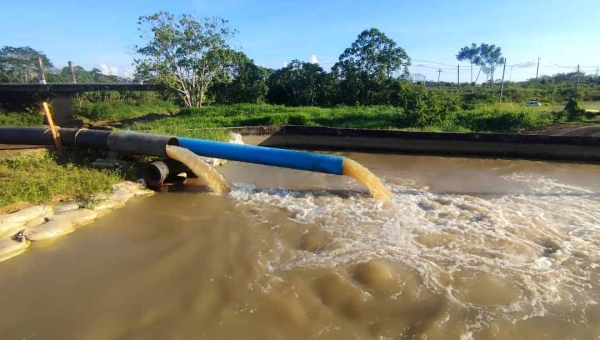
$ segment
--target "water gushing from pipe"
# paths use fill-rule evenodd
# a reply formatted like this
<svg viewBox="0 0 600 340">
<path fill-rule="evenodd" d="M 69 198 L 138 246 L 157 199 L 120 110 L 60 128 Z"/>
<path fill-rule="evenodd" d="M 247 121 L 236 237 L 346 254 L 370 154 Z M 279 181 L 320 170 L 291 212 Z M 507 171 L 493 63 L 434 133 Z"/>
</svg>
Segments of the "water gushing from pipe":
<svg viewBox="0 0 600 340">
<path fill-rule="evenodd" d="M 187 149 L 176 146 L 166 145 L 166 151 L 169 158 L 174 159 L 184 164 L 199 177 L 204 179 L 207 183 L 209 188 L 216 194 L 226 194 L 230 192 L 230 187 L 226 181 L 214 168 L 203 160 L 203 159 Z"/>
</svg>

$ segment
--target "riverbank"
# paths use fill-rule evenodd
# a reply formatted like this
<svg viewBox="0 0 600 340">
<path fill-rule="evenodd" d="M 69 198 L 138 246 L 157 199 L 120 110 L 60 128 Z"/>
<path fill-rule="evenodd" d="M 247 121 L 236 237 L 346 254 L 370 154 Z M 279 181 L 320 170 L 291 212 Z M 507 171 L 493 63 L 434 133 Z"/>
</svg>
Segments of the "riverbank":
<svg viewBox="0 0 600 340">
<path fill-rule="evenodd" d="M 41 150 L 35 153 L 19 155 L 0 160 L 0 177 L 4 180 L 0 181 L 0 213 L 11 212 L 27 204 L 53 204 L 74 199 L 83 200 L 90 196 L 95 194 L 108 192 L 114 184 L 126 180 L 134 180 L 138 178 L 139 170 L 134 167 L 114 169 L 97 169 L 91 167 L 91 163 L 100 158 L 105 158 L 101 153 L 84 150 L 66 150 L 60 155 L 51 150 Z"/>
<path fill-rule="evenodd" d="M 600 118 L 593 112 L 587 112 L 569 120 L 569 115 L 562 111 L 561 106 L 525 107 L 519 104 L 479 104 L 473 108 L 466 110 L 459 107 L 429 109 L 425 110 L 387 106 L 340 106 L 327 108 L 317 107 L 289 107 L 280 105 L 256 104 L 210 105 L 202 108 L 180 109 L 170 102 L 156 101 L 133 105 L 125 102 L 87 103 L 75 110 L 78 119 L 83 119 L 86 126 L 109 126 L 119 129 L 126 129 L 154 133 L 179 135 L 189 137 L 225 140 L 228 134 L 220 134 L 206 130 L 212 128 L 220 128 L 242 126 L 276 126 L 289 125 L 322 126 L 342 128 L 391 129 L 411 131 L 454 132 L 527 132 L 543 130 L 553 125 L 590 124 L 600 123 Z M 18 113 L 0 114 L 0 126 L 38 126 L 43 124 L 42 116 L 36 114 Z M 583 109 L 596 108 L 598 103 L 581 103 Z"/>
<path fill-rule="evenodd" d="M 432 113 L 408 110 L 399 107 L 383 106 L 355 107 L 341 106 L 329 108 L 313 107 L 291 107 L 263 104 L 238 104 L 223 106 L 215 105 L 202 108 L 183 109 L 176 114 L 170 115 L 156 115 L 114 122 L 118 126 L 131 130 L 179 135 L 187 135 L 195 137 L 204 130 L 212 128 L 221 128 L 243 126 L 274 126 L 293 125 L 372 129 L 442 132 L 525 132 L 541 130 L 556 124 L 589 124 L 600 123 L 600 119 L 594 114 L 585 114 L 574 120 L 568 121 L 566 114 L 561 111 L 552 111 L 546 107 L 525 107 L 514 104 L 490 104 L 467 110 L 441 111 Z"/>
</svg>

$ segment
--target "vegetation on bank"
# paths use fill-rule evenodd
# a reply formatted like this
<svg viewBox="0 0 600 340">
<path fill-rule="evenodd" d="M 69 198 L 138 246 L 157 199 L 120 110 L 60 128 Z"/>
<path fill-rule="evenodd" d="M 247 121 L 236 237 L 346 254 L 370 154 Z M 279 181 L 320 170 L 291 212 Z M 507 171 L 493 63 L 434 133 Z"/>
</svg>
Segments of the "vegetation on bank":
<svg viewBox="0 0 600 340">
<path fill-rule="evenodd" d="M 90 167 L 90 163 L 97 159 L 100 154 L 86 150 L 64 150 L 62 156 L 49 150 L 27 155 L 21 155 L 6 159 L 0 160 L 0 208 L 0 212 L 10 211 L 12 205 L 21 202 L 26 202 L 34 204 L 48 204 L 63 199 L 85 199 L 91 195 L 103 192 L 108 192 L 113 184 L 126 179 L 135 179 L 135 168 L 127 171 L 115 169 L 95 169 Z"/>
<path fill-rule="evenodd" d="M 75 114 L 80 117 L 92 122 L 103 121 L 109 120 L 110 121 L 136 118 L 150 114 L 172 114 L 180 110 L 174 103 L 161 100 L 137 101 L 130 100 L 128 101 L 91 102 L 83 102 L 80 106 L 75 108 Z"/>
<path fill-rule="evenodd" d="M 143 124 L 126 126 L 126 128 L 137 131 L 203 138 L 199 136 L 209 133 L 220 133 L 220 131 L 206 129 L 245 126 L 295 125 L 377 129 L 403 129 L 429 131 L 460 132 L 506 132 L 524 129 L 538 129 L 554 123 L 565 122 L 571 117 L 568 113 L 547 111 L 542 108 L 530 108 L 508 104 L 489 105 L 467 110 L 457 109 L 453 111 L 445 110 L 421 112 L 406 111 L 402 108 L 390 106 L 349 107 L 343 106 L 331 108 L 307 107 L 291 107 L 262 104 L 239 104 L 223 106 L 214 105 L 198 109 L 183 109 L 179 114 L 159 119 Z M 588 119 L 583 115 L 576 117 L 578 122 L 600 122 L 595 118 Z"/>
<path fill-rule="evenodd" d="M 0 113 L 0 126 L 14 126 L 18 127 L 29 126 L 39 126 L 43 125 L 43 116 L 38 113 L 8 113 L 4 114 Z"/>
</svg>

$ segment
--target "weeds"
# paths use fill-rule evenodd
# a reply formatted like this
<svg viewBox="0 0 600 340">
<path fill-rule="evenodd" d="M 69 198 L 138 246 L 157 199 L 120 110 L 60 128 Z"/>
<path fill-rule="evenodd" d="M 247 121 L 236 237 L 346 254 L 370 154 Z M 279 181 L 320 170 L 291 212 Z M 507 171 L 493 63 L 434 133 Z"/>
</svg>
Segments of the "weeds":
<svg viewBox="0 0 600 340">
<path fill-rule="evenodd" d="M 109 191 L 112 185 L 122 180 L 135 178 L 133 170 L 129 171 L 106 169 L 90 169 L 89 164 L 101 155 L 98 153 L 85 150 L 65 150 L 62 156 L 50 151 L 46 151 L 30 155 L 23 155 L 0 161 L 0 208 L 0 212 L 11 204 L 19 202 L 27 202 L 37 204 L 47 204 L 58 199 L 76 198 L 81 199 L 93 194 Z"/>
</svg>

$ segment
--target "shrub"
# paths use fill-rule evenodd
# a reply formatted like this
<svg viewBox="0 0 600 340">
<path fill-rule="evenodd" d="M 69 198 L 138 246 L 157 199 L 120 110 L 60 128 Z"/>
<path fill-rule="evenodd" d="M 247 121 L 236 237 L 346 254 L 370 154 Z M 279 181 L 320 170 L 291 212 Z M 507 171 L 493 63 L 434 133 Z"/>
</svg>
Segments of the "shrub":
<svg viewBox="0 0 600 340">
<path fill-rule="evenodd" d="M 578 101 L 572 97 L 569 101 L 565 107 L 564 111 L 566 112 L 568 120 L 571 121 L 576 121 L 581 120 L 585 112 L 585 110 L 580 107 Z"/>
</svg>

